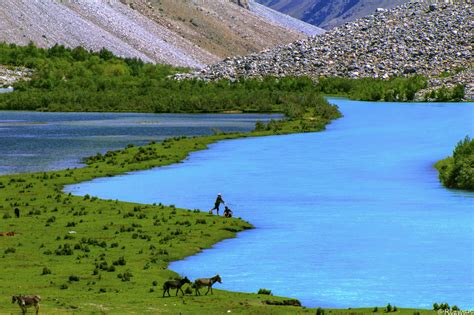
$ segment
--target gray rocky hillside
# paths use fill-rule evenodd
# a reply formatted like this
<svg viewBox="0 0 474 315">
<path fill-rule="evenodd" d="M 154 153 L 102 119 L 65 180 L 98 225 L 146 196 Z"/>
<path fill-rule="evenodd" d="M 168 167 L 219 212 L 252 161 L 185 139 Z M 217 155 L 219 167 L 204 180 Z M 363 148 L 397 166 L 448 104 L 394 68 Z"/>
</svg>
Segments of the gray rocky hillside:
<svg viewBox="0 0 474 315">
<path fill-rule="evenodd" d="M 472 68 L 472 4 L 466 3 L 430 5 L 416 2 L 405 4 L 390 10 L 379 10 L 375 14 L 333 29 L 325 34 L 298 41 L 259 53 L 241 57 L 232 57 L 187 76 L 210 80 L 222 78 L 235 79 L 244 77 L 281 76 L 310 76 L 316 78 L 323 76 L 332 76 L 358 78 L 363 77 L 387 78 L 417 74 L 433 77 L 445 72 Z M 467 75 L 457 76 L 472 82 L 472 71 L 466 71 Z"/>
</svg>

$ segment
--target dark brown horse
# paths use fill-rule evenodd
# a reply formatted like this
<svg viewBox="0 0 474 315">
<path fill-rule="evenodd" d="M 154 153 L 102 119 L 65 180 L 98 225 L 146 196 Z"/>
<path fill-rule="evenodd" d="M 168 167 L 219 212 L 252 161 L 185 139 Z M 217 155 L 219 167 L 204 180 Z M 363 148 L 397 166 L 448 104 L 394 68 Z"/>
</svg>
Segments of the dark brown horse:
<svg viewBox="0 0 474 315">
<path fill-rule="evenodd" d="M 165 297 L 165 293 L 167 292 L 169 297 L 170 296 L 171 296 L 169 291 L 171 288 L 176 289 L 176 296 L 178 295 L 178 291 L 181 291 L 184 296 L 184 293 L 182 289 L 181 288 L 183 285 L 187 283 L 190 284 L 191 282 L 186 276 L 185 278 L 178 280 L 172 280 L 166 281 L 163 285 L 163 297 Z"/>
<path fill-rule="evenodd" d="M 208 287 L 208 289 L 206 293 L 204 294 L 207 295 L 210 290 L 212 295 L 213 293 L 213 292 L 212 288 L 213 284 L 217 282 L 222 283 L 222 281 L 219 275 L 217 275 L 211 278 L 202 278 L 196 279 L 194 283 L 195 293 L 197 295 L 201 295 L 199 289 L 202 287 Z"/>
<path fill-rule="evenodd" d="M 21 309 L 23 314 L 26 314 L 28 306 L 29 307 L 34 306 L 36 311 L 37 315 L 39 311 L 39 302 L 41 301 L 41 297 L 37 295 L 30 295 L 22 296 L 24 295 L 19 295 L 17 296 L 12 296 L 12 303 L 13 303 L 17 302 Z"/>
</svg>

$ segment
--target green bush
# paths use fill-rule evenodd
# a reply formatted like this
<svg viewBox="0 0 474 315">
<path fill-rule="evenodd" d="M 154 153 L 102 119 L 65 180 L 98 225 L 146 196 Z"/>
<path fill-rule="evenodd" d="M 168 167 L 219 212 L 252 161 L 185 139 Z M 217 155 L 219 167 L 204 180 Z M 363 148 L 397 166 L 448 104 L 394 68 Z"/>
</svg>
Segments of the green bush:
<svg viewBox="0 0 474 315">
<path fill-rule="evenodd" d="M 16 252 L 16 249 L 12 247 L 7 247 L 9 248 L 6 248 L 4 252 L 5 254 L 14 253 Z"/>
<path fill-rule="evenodd" d="M 435 165 L 439 172 L 439 178 L 443 185 L 449 188 L 463 189 L 467 190 L 474 191 L 474 140 L 466 136 L 465 139 L 459 142 L 453 152 L 453 156 L 437 162 Z"/>
<path fill-rule="evenodd" d="M 42 271 L 42 275 L 47 275 L 52 273 L 50 269 L 46 267 L 44 267 Z"/>
<path fill-rule="evenodd" d="M 411 77 L 399 77 L 386 80 L 370 78 L 353 79 L 337 77 L 325 78 L 321 78 L 317 86 L 318 91 L 325 94 L 344 96 L 354 99 L 368 101 L 384 101 L 388 102 L 401 101 L 414 101 L 416 92 L 427 87 L 427 78 L 420 76 L 413 76 Z"/>
<path fill-rule="evenodd" d="M 262 288 L 260 289 L 259 290 L 257 294 L 266 295 L 272 295 L 271 290 L 266 289 Z"/>
</svg>

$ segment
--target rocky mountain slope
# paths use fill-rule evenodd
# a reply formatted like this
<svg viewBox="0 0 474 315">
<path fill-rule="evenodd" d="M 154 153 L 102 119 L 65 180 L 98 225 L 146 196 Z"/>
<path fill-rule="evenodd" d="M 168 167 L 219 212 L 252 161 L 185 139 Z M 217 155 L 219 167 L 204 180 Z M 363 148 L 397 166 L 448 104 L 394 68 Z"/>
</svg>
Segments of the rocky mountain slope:
<svg viewBox="0 0 474 315">
<path fill-rule="evenodd" d="M 358 78 L 365 77 L 386 78 L 418 74 L 430 77 L 438 76 L 445 72 L 452 72 L 472 68 L 472 5 L 466 3 L 449 5 L 445 4 L 431 7 L 420 3 L 408 3 L 387 11 L 381 12 L 334 29 L 322 35 L 299 40 L 291 44 L 243 57 L 229 58 L 190 76 L 211 80 L 221 78 L 235 79 L 245 77 L 305 75 L 317 78 L 321 76 L 334 76 Z M 459 78 L 467 78 L 462 74 Z"/>
<path fill-rule="evenodd" d="M 248 8 L 248 2 L 233 0 L 235 4 L 227 0 L 178 1 L 174 0 L 150 0 L 146 2 L 142 0 L 123 0 L 136 10 L 156 23 L 170 29 L 181 37 L 210 52 L 220 59 L 228 56 L 241 55 L 259 51 L 279 44 L 286 43 L 306 37 L 303 31 L 293 25 L 285 25 L 253 13 Z M 305 23 L 309 28 L 314 27 Z"/>
<path fill-rule="evenodd" d="M 336 26 L 364 17 L 373 13 L 378 8 L 392 8 L 398 5 L 408 2 L 410 0 L 333 0 L 329 1 L 325 0 L 257 0 L 258 2 L 281 12 L 302 20 L 325 29 L 330 29 Z"/>
<path fill-rule="evenodd" d="M 323 29 L 297 19 L 290 16 L 271 9 L 263 5 L 251 0 L 247 6 L 250 11 L 255 14 L 267 20 L 269 20 L 284 27 L 297 30 L 309 36 L 319 35 L 324 33 L 326 31 Z"/>
<path fill-rule="evenodd" d="M 47 0 L 36 1 L 24 0 L 2 0 L 0 7 L 0 41 L 25 45 L 30 41 L 42 47 L 48 47 L 58 43 L 69 47 L 82 46 L 94 50 L 100 50 L 103 46 L 119 56 L 140 58 L 148 62 L 168 63 L 173 65 L 200 68 L 207 64 L 216 62 L 224 57 L 255 52 L 274 45 L 287 43 L 304 37 L 303 33 L 295 29 L 277 24 L 233 3 L 228 0 L 177 1 L 173 0 L 108 0 L 73 0 L 69 1 Z"/>
</svg>

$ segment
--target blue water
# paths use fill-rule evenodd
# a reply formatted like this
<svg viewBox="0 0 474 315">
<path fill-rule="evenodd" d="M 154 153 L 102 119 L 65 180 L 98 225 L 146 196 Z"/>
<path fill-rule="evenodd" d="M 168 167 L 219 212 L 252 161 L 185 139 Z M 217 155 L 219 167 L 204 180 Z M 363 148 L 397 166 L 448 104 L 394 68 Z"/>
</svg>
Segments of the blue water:
<svg viewBox="0 0 474 315">
<path fill-rule="evenodd" d="M 214 129 L 230 132 L 243 132 L 252 130 L 257 120 L 268 120 L 272 118 L 281 117 L 279 115 L 207 115 L 140 114 L 132 113 L 52 113 L 0 111 L 0 174 L 32 172 L 62 169 L 81 166 L 81 160 L 86 157 L 111 150 L 120 149 L 129 144 L 142 145 L 151 141 L 160 141 L 167 137 L 187 135 L 188 136 L 212 134 Z"/>
<path fill-rule="evenodd" d="M 340 106 L 345 117 L 334 122 L 326 132 L 233 140 L 213 144 L 209 150 L 193 153 L 185 163 L 130 174 L 114 178 L 100 179 L 67 188 L 77 194 L 89 194 L 108 199 L 117 199 L 144 203 L 161 202 L 187 208 L 211 209 L 216 193 L 220 192 L 236 214 L 255 225 L 256 229 L 240 233 L 237 238 L 226 240 L 195 256 L 171 264 L 171 269 L 192 278 L 220 274 L 224 282 L 216 288 L 253 292 L 260 288 L 271 289 L 274 294 L 299 298 L 306 306 L 341 307 L 356 307 L 392 304 L 397 306 L 430 308 L 433 302 L 447 302 L 465 309 L 474 307 L 474 193 L 448 190 L 440 185 L 432 163 L 450 154 L 455 144 L 466 135 L 473 135 L 474 104 L 416 104 L 372 103 L 332 100 Z"/>
</svg>

